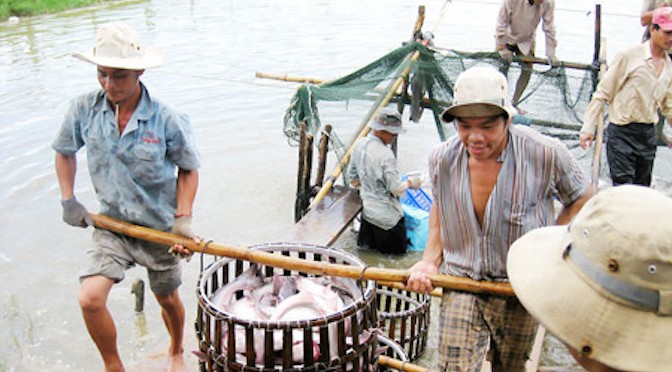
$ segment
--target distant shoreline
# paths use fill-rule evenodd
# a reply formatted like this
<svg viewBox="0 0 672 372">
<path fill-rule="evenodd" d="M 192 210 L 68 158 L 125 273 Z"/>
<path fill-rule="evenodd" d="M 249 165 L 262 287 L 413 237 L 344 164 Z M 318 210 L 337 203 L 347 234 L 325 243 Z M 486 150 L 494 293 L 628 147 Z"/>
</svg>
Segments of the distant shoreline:
<svg viewBox="0 0 672 372">
<path fill-rule="evenodd" d="M 31 17 L 62 12 L 66 11 L 107 4 L 119 3 L 126 2 L 130 0 L 43 0 L 39 1 L 35 0 L 13 0 L 10 2 L 4 2 L 0 1 L 0 22 L 15 22 L 25 17 Z"/>
</svg>

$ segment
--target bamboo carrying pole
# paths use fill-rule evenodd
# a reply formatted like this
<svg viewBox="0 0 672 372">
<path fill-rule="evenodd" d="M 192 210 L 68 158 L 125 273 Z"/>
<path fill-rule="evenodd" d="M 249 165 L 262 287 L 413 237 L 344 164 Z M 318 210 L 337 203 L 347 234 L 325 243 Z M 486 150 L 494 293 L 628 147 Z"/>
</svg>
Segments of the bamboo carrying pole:
<svg viewBox="0 0 672 372">
<path fill-rule="evenodd" d="M 394 289 L 405 290 L 406 290 L 405 285 L 401 283 L 395 282 L 391 282 L 379 280 L 378 279 L 377 283 Z M 442 297 L 442 292 L 441 288 L 435 288 L 435 289 L 427 293 L 431 296 L 434 297 Z"/>
<path fill-rule="evenodd" d="M 384 366 L 390 367 L 397 370 L 401 371 L 410 372 L 425 372 L 429 369 L 411 363 L 388 357 L 384 355 L 380 355 L 378 358 L 378 364 Z"/>
<path fill-rule="evenodd" d="M 244 247 L 236 247 L 220 245 L 212 242 L 204 241 L 197 243 L 191 239 L 181 236 L 145 227 L 135 225 L 97 214 L 90 214 L 96 227 L 143 240 L 169 246 L 180 244 L 191 251 L 237 259 L 268 265 L 285 269 L 320 275 L 329 275 L 366 280 L 375 280 L 405 283 L 410 275 L 409 271 L 403 270 L 373 267 L 362 267 L 325 262 L 311 261 L 293 257 L 289 257 L 260 251 L 254 251 Z M 428 276 L 433 286 L 462 291 L 477 293 L 487 293 L 505 296 L 514 296 L 513 290 L 509 283 L 501 282 L 483 282 L 461 277 L 437 274 Z"/>
</svg>

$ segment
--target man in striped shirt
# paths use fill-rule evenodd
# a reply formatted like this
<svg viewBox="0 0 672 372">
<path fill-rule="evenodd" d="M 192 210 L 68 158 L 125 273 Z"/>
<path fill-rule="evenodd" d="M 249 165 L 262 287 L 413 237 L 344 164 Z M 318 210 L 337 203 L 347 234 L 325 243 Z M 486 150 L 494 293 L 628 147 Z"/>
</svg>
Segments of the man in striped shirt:
<svg viewBox="0 0 672 372">
<path fill-rule="evenodd" d="M 510 125 L 513 110 L 507 103 L 506 97 L 508 90 L 506 77 L 490 67 L 474 67 L 460 74 L 455 83 L 453 104 L 441 116 L 445 122 L 454 122 L 457 134 L 434 148 L 429 158 L 429 170 L 435 202 L 430 212 L 430 224 L 426 250 L 421 261 L 413 265 L 407 285 L 410 290 L 432 291 L 432 285 L 425 275 L 439 273 L 490 281 L 507 281 L 506 262 L 509 247 L 516 239 L 532 229 L 557 223 L 566 224 L 592 194 L 590 184 L 576 160 L 561 141 L 540 134 L 530 128 Z M 519 371 L 524 369 L 538 325 L 516 299 L 491 295 L 444 291 L 441 308 L 441 329 L 438 371 L 478 371 L 488 349 L 494 371 Z M 563 207 L 556 219 L 554 200 L 558 200 Z"/>
</svg>

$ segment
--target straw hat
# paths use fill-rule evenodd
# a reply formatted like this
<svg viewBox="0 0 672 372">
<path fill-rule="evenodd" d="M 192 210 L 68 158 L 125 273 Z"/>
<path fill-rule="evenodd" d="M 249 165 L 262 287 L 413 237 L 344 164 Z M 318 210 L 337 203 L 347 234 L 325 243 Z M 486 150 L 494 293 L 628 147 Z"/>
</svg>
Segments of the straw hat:
<svg viewBox="0 0 672 372">
<path fill-rule="evenodd" d="M 386 107 L 380 110 L 376 118 L 370 125 L 372 130 L 380 130 L 395 134 L 400 134 L 405 132 L 405 128 L 403 128 L 401 115 L 396 108 Z"/>
<path fill-rule="evenodd" d="M 514 291 L 526 309 L 557 337 L 583 355 L 614 368 L 631 371 L 669 371 L 672 365 L 672 346 L 670 339 L 672 332 L 672 226 L 668 220 L 672 215 L 672 199 L 652 189 L 640 186 L 624 185 L 602 191 L 587 202 L 569 226 L 554 226 L 537 229 L 525 234 L 512 245 L 508 256 L 507 269 Z"/>
<path fill-rule="evenodd" d="M 508 85 L 506 77 L 503 74 L 491 67 L 480 66 L 476 66 L 468 69 L 461 73 L 455 81 L 453 101 L 451 106 L 442 113 L 441 117 L 444 122 L 451 122 L 457 117 L 488 117 L 498 115 L 502 113 L 506 114 L 507 118 L 513 116 L 513 109 L 509 106 L 507 97 L 508 91 Z"/>
<path fill-rule="evenodd" d="M 96 34 L 95 45 L 91 52 L 76 53 L 73 56 L 86 62 L 105 67 L 132 70 L 142 70 L 146 68 L 158 66 L 163 62 L 163 54 L 157 49 L 144 47 L 141 42 L 135 30 L 125 23 L 108 23 L 100 26 Z"/>
</svg>

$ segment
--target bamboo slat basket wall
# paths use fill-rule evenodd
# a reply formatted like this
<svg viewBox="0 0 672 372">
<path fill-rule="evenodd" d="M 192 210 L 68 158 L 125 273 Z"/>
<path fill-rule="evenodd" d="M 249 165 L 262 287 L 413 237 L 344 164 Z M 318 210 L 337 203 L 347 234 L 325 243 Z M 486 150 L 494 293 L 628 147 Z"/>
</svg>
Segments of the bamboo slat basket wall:
<svg viewBox="0 0 672 372">
<path fill-rule="evenodd" d="M 217 289 L 230 283 L 250 266 L 250 262 L 236 259 L 223 259 L 213 263 L 203 270 L 197 289 L 198 305 L 196 328 L 200 352 L 207 357 L 201 363 L 201 371 L 363 371 L 375 368 L 374 353 L 378 344 L 375 332 L 371 333 L 377 326 L 377 310 L 375 306 L 375 281 L 355 281 L 363 295 L 337 313 L 318 318 L 293 321 L 277 321 L 244 319 L 224 312 L 213 305 L 210 299 Z M 304 244 L 273 243 L 251 247 L 251 249 L 316 261 L 340 264 L 366 266 L 358 258 L 342 251 Z M 264 265 L 260 265 L 261 272 L 268 277 L 273 275 L 315 277 L 305 273 Z M 303 351 L 298 362 L 291 345 L 299 338 L 303 340 Z M 282 342 L 282 351 L 277 350 L 277 342 Z M 319 355 L 315 358 L 315 347 L 319 347 Z M 258 353 L 259 345 L 263 345 L 263 352 Z"/>
<path fill-rule="evenodd" d="M 430 307 L 431 301 L 429 295 L 392 288 L 379 284 L 377 288 L 376 299 L 380 326 L 389 337 L 400 345 L 405 351 L 411 362 L 424 354 L 428 338 L 428 330 L 430 323 Z"/>
</svg>

